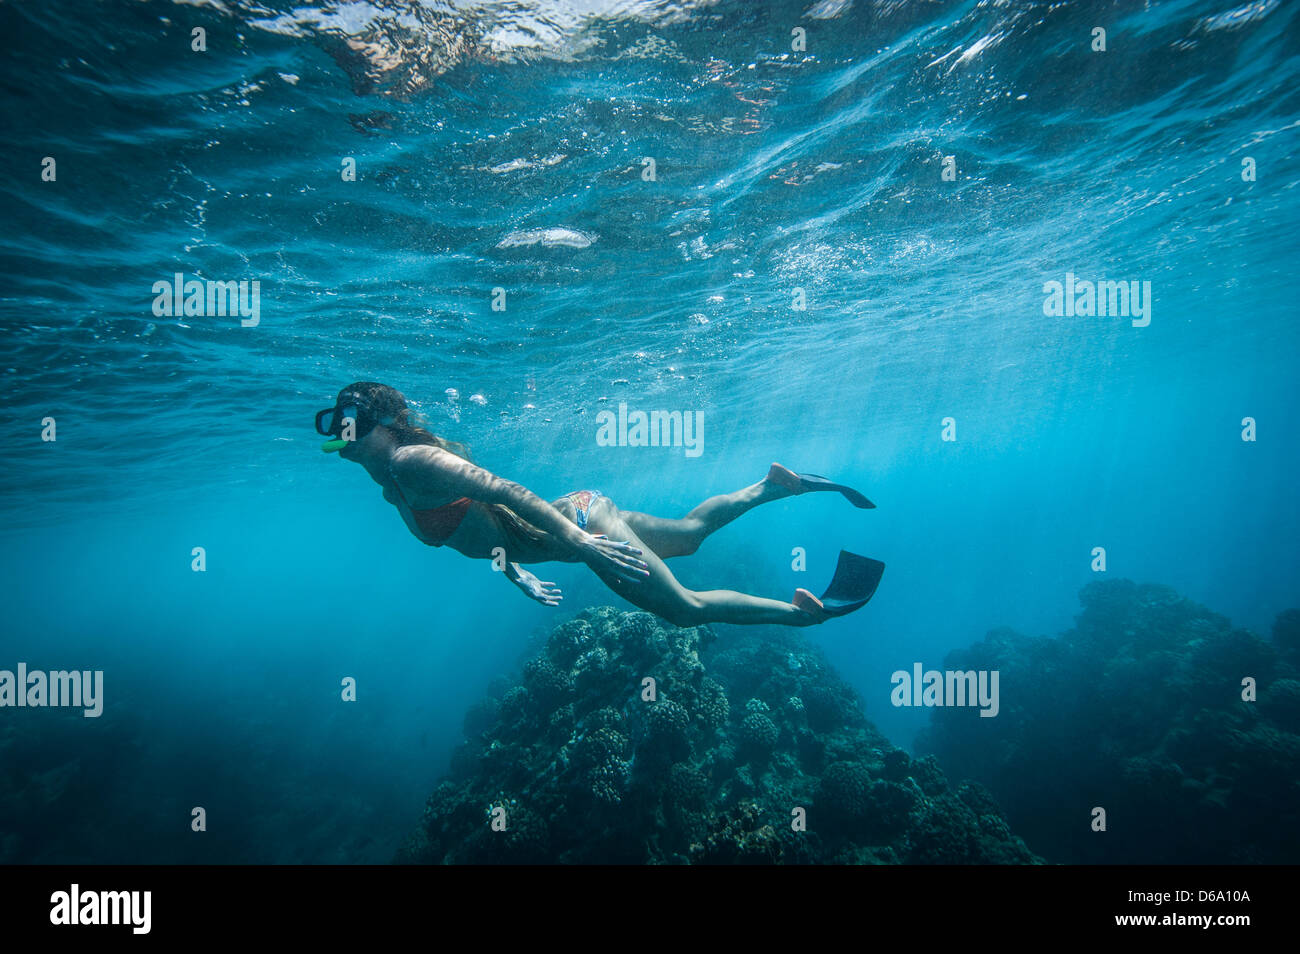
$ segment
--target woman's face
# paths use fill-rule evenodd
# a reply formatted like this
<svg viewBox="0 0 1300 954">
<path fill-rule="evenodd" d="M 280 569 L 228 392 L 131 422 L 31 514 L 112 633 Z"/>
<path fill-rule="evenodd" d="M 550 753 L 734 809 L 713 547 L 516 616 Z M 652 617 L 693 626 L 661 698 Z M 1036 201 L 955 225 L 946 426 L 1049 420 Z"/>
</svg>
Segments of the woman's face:
<svg viewBox="0 0 1300 954">
<path fill-rule="evenodd" d="M 339 452 L 340 457 L 352 461 L 361 462 L 378 454 L 382 449 L 389 434 L 388 429 L 381 425 L 375 425 L 361 438 L 347 443 Z"/>
</svg>

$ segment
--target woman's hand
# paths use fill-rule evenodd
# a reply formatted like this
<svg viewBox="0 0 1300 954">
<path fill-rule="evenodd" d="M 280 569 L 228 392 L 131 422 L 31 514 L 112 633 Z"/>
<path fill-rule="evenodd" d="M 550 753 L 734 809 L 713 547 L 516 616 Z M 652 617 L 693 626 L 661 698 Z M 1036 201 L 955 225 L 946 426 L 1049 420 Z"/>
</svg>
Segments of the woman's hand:
<svg viewBox="0 0 1300 954">
<path fill-rule="evenodd" d="M 511 579 L 527 596 L 544 605 L 557 606 L 562 598 L 561 592 L 554 582 L 548 582 L 542 581 L 532 573 L 517 564 L 512 564 L 513 573 Z"/>
<path fill-rule="evenodd" d="M 640 583 L 650 576 L 648 564 L 639 559 L 643 551 L 631 545 L 629 541 L 617 542 L 608 540 L 605 534 L 587 534 L 580 551 L 583 561 L 599 574 L 603 569 L 626 581 Z"/>
</svg>

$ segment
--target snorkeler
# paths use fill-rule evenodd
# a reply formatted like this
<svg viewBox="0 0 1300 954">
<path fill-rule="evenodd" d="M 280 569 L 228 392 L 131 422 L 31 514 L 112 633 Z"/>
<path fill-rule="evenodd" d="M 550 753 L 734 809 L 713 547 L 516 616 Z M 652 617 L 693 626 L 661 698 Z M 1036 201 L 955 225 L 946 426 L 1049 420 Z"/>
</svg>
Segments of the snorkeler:
<svg viewBox="0 0 1300 954">
<path fill-rule="evenodd" d="M 631 603 L 681 627 L 706 623 L 812 625 L 859 608 L 872 598 L 884 564 L 842 550 L 833 582 L 821 598 L 799 588 L 789 603 L 728 590 L 692 591 L 680 585 L 663 560 L 693 553 L 707 536 L 759 504 L 811 491 L 836 490 L 861 509 L 875 506 L 858 492 L 813 475 L 800 475 L 773 463 L 765 479 L 744 489 L 707 499 L 679 520 L 622 510 L 598 491 L 580 490 L 548 503 L 519 484 L 501 478 L 473 464 L 465 447 L 421 429 L 401 393 L 383 384 L 359 381 L 340 390 L 335 405 L 316 414 L 316 431 L 330 439 L 322 447 L 364 467 L 418 539 L 431 546 L 449 546 L 470 558 L 501 559 L 505 554 L 504 575 L 529 597 L 545 605 L 556 606 L 562 595 L 554 583 L 541 580 L 522 565 L 552 561 L 586 563 L 610 588 Z"/>
</svg>

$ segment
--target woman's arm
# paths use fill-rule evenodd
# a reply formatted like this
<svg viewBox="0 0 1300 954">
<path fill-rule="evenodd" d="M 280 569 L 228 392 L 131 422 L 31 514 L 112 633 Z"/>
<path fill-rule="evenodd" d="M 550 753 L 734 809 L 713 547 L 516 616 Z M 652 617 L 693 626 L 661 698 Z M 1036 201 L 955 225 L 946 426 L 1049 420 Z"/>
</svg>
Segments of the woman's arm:
<svg viewBox="0 0 1300 954">
<path fill-rule="evenodd" d="M 596 568 L 613 569 L 621 578 L 637 581 L 648 575 L 647 565 L 637 558 L 642 552 L 626 542 L 618 543 L 589 534 L 564 517 L 558 510 L 518 483 L 506 480 L 443 449 L 430 445 L 409 445 L 398 450 L 394 458 L 394 474 L 403 486 L 419 495 L 437 496 L 460 495 L 485 503 L 503 504 L 557 540 L 576 558 Z"/>
<path fill-rule="evenodd" d="M 484 503 L 499 503 L 507 506 L 575 551 L 581 547 L 587 534 L 542 499 L 515 482 L 505 480 L 478 466 L 438 447 L 427 445 L 408 445 L 398 451 L 394 458 L 394 474 L 404 488 L 416 495 L 437 497 L 465 496 Z"/>
</svg>

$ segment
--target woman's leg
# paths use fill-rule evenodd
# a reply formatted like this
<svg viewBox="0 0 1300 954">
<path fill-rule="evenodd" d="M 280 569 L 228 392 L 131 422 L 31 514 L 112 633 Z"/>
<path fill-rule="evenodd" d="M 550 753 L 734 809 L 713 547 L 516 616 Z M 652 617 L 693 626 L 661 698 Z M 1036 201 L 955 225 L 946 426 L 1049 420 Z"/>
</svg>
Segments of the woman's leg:
<svg viewBox="0 0 1300 954">
<path fill-rule="evenodd" d="M 605 534 L 611 540 L 626 540 L 643 551 L 641 557 L 649 566 L 649 578 L 639 582 L 626 581 L 609 572 L 599 574 L 609 587 L 634 605 L 651 612 L 678 626 L 687 626 L 713 622 L 740 624 L 766 623 L 795 626 L 813 625 L 823 620 L 787 602 L 759 597 L 728 590 L 692 591 L 683 587 L 648 543 L 642 539 L 612 502 L 603 497 L 593 503 L 588 519 L 588 532 Z"/>
<path fill-rule="evenodd" d="M 767 477 L 755 484 L 731 493 L 711 497 L 693 509 L 683 518 L 671 519 L 630 511 L 621 511 L 622 516 L 630 528 L 662 559 L 694 553 L 706 537 L 759 504 L 790 496 L 792 492 L 774 480 L 774 471 L 778 465 L 774 464 Z"/>
</svg>

